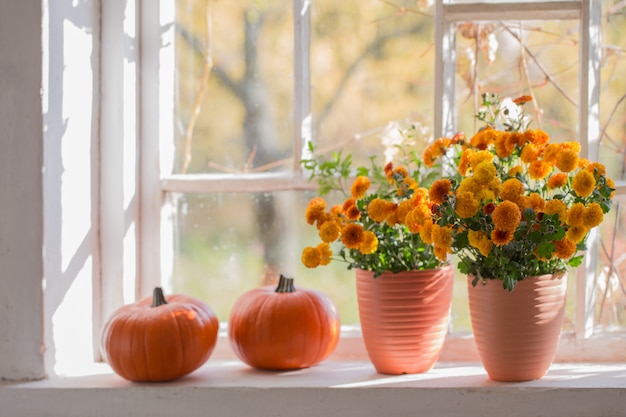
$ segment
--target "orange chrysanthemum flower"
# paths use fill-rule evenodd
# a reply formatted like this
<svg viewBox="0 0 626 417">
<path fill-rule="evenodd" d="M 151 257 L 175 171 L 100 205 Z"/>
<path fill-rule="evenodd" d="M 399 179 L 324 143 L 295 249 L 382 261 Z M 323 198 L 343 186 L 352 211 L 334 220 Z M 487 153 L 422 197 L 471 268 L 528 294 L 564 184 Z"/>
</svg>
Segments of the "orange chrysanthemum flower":
<svg viewBox="0 0 626 417">
<path fill-rule="evenodd" d="M 434 182 L 430 188 L 429 193 L 429 197 L 432 202 L 436 204 L 441 204 L 448 199 L 449 194 L 451 189 L 451 180 L 443 178 L 445 179 L 439 179 Z"/>
<path fill-rule="evenodd" d="M 467 175 L 468 170 L 470 166 L 470 162 L 472 157 L 475 152 L 473 149 L 468 148 L 463 151 L 461 155 L 458 166 L 458 172 L 463 176 Z"/>
<path fill-rule="evenodd" d="M 509 169 L 508 174 L 511 177 L 515 177 L 519 174 L 521 174 L 523 170 L 521 166 L 519 165 L 517 165 Z"/>
<path fill-rule="evenodd" d="M 538 212 L 543 210 L 545 206 L 545 201 L 541 196 L 540 194 L 536 193 L 531 193 L 528 198 L 529 198 L 530 204 L 532 208 L 535 212 Z"/>
<path fill-rule="evenodd" d="M 538 146 L 541 147 L 545 145 L 549 142 L 550 138 L 548 134 L 544 131 L 539 129 L 533 130 L 528 130 L 523 133 L 526 142 L 529 142 Z"/>
<path fill-rule="evenodd" d="M 540 149 L 536 145 L 532 143 L 527 143 L 523 148 L 520 155 L 520 158 L 524 163 L 529 164 L 535 161 L 539 158 L 540 153 Z"/>
<path fill-rule="evenodd" d="M 360 224 L 352 223 L 344 227 L 341 233 L 341 242 L 349 249 L 357 249 L 362 244 L 364 237 L 364 229 Z"/>
<path fill-rule="evenodd" d="M 547 162 L 553 165 L 556 165 L 557 159 L 558 156 L 561 150 L 560 144 L 552 143 L 546 146 L 543 151 L 542 158 Z"/>
<path fill-rule="evenodd" d="M 351 196 L 356 199 L 360 199 L 364 197 L 371 184 L 370 179 L 366 176 L 358 176 L 353 183 L 351 187 Z"/>
<path fill-rule="evenodd" d="M 385 200 L 378 198 L 374 198 L 368 205 L 367 210 L 369 217 L 373 220 L 377 222 L 382 222 L 389 216 L 394 212 L 396 205 L 395 203 Z"/>
<path fill-rule="evenodd" d="M 529 176 L 533 179 L 538 180 L 542 179 L 546 177 L 550 174 L 552 170 L 552 166 L 548 163 L 542 160 L 536 160 L 531 163 L 528 170 Z"/>
<path fill-rule="evenodd" d="M 554 242 L 555 248 L 554 256 L 555 256 L 561 259 L 568 259 L 572 257 L 576 252 L 576 244 L 565 237 L 564 239 Z"/>
<path fill-rule="evenodd" d="M 335 241 L 339 238 L 341 231 L 341 227 L 335 222 L 331 221 L 327 221 L 320 227 L 318 232 L 319 236 L 323 242 L 327 242 L 330 243 Z"/>
<path fill-rule="evenodd" d="M 492 214 L 492 220 L 496 229 L 507 232 L 513 232 L 521 222 L 521 212 L 517 204 L 509 201 L 503 201 L 497 205 Z M 495 239 L 493 239 L 495 244 Z"/>
<path fill-rule="evenodd" d="M 585 169 L 593 173 L 597 173 L 597 175 L 606 175 L 606 170 L 605 166 L 601 163 L 597 162 L 593 162 L 586 165 Z"/>
<path fill-rule="evenodd" d="M 565 186 L 568 182 L 568 176 L 566 173 L 560 172 L 559 173 L 555 173 L 553 174 L 549 177 L 547 185 L 549 189 L 561 188 L 561 187 Z"/>
<path fill-rule="evenodd" d="M 432 237 L 432 233 L 433 223 L 429 221 L 424 223 L 420 229 L 419 233 L 420 237 L 424 243 L 428 244 L 432 244 L 433 242 Z"/>
<path fill-rule="evenodd" d="M 348 207 L 348 209 L 344 211 L 344 216 L 345 214 L 346 218 L 352 221 L 360 219 L 361 215 L 360 211 L 356 205 L 353 205 Z"/>
<path fill-rule="evenodd" d="M 572 187 L 578 196 L 583 197 L 588 197 L 595 190 L 596 182 L 593 174 L 586 170 L 580 170 L 574 177 L 572 183 Z"/>
<path fill-rule="evenodd" d="M 491 239 L 493 243 L 497 246 L 503 246 L 509 244 L 513 240 L 514 234 L 512 231 L 507 231 L 496 229 L 491 232 Z"/>
<path fill-rule="evenodd" d="M 319 250 L 313 247 L 304 247 L 301 258 L 302 263 L 308 268 L 315 268 L 320 265 L 321 255 Z"/>
<path fill-rule="evenodd" d="M 501 189 L 500 193 L 500 197 L 502 200 L 506 200 L 515 202 L 524 192 L 524 184 L 519 180 L 515 178 L 511 178 L 504 182 Z"/>
<path fill-rule="evenodd" d="M 490 145 L 494 144 L 497 136 L 498 136 L 499 132 L 491 128 L 488 127 L 481 130 L 474 135 L 470 140 L 470 144 L 475 148 L 482 150 L 486 150 Z"/>
<path fill-rule="evenodd" d="M 308 224 L 312 225 L 325 214 L 326 202 L 323 198 L 319 197 L 315 197 L 310 200 L 306 209 L 305 214 L 305 218 Z"/>
<path fill-rule="evenodd" d="M 332 251 L 329 244 L 325 242 L 321 242 L 323 243 L 318 244 L 316 248 L 319 254 L 319 265 L 323 265 L 321 266 L 327 265 L 330 263 L 332 256 Z"/>
<path fill-rule="evenodd" d="M 515 132 L 503 132 L 495 139 L 495 145 L 496 153 L 499 158 L 504 158 L 508 157 L 512 155 L 514 151 L 518 141 L 517 136 L 512 135 Z"/>
</svg>

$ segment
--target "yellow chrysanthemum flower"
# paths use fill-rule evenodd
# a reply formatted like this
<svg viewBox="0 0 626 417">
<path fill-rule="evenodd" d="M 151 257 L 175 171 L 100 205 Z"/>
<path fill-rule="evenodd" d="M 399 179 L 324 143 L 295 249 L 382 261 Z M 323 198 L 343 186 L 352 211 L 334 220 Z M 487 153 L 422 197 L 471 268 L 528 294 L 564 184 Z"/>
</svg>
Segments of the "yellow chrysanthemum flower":
<svg viewBox="0 0 626 417">
<path fill-rule="evenodd" d="M 433 252 L 437 258 L 438 259 L 444 263 L 447 259 L 448 254 L 450 251 L 450 249 L 446 247 L 439 246 L 435 246 L 433 250 Z"/>
<path fill-rule="evenodd" d="M 565 237 L 564 239 L 554 242 L 555 248 L 554 256 L 555 256 L 561 259 L 568 259 L 572 257 L 576 252 L 576 244 Z"/>
<path fill-rule="evenodd" d="M 478 193 L 481 189 L 482 188 L 480 184 L 472 177 L 465 177 L 461 182 L 458 188 L 457 189 L 457 194 L 460 192 L 465 192 L 465 191 L 473 193 Z"/>
<path fill-rule="evenodd" d="M 579 154 L 581 150 L 581 146 L 579 142 L 571 141 L 566 141 L 568 142 L 563 142 L 559 144 L 560 149 L 563 150 L 571 150 L 575 152 L 577 154 Z"/>
<path fill-rule="evenodd" d="M 483 161 L 475 167 L 474 172 L 474 177 L 477 182 L 482 185 L 488 184 L 496 177 L 497 173 L 495 165 L 491 162 Z"/>
<path fill-rule="evenodd" d="M 437 223 L 432 225 L 431 235 L 433 243 L 436 246 L 448 248 L 452 245 L 452 230 L 450 226 L 439 226 Z"/>
<path fill-rule="evenodd" d="M 361 216 L 361 212 L 360 211 L 356 205 L 351 205 L 348 209 L 344 211 L 344 216 L 345 214 L 346 218 L 352 221 L 358 220 Z"/>
<path fill-rule="evenodd" d="M 459 217 L 464 218 L 470 218 L 474 216 L 478 211 L 480 207 L 480 202 L 475 198 L 473 193 L 466 191 L 461 191 L 456 193 L 455 211 Z"/>
<path fill-rule="evenodd" d="M 544 210 L 544 213 L 550 215 L 554 214 L 558 214 L 559 221 L 562 223 L 565 223 L 567 218 L 567 208 L 566 204 L 562 201 L 558 199 L 547 200 Z"/>
<path fill-rule="evenodd" d="M 324 242 L 330 243 L 335 241 L 339 238 L 341 231 L 341 227 L 336 222 L 330 221 L 326 221 L 320 228 L 318 233 L 320 238 Z"/>
<path fill-rule="evenodd" d="M 320 265 L 321 254 L 320 254 L 319 250 L 313 247 L 305 247 L 302 253 L 301 260 L 305 267 L 310 268 L 315 268 Z"/>
<path fill-rule="evenodd" d="M 578 196 L 583 197 L 587 197 L 592 194 L 595 188 L 596 184 L 595 178 L 592 173 L 587 170 L 580 170 L 574 177 L 572 183 L 572 187 Z"/>
<path fill-rule="evenodd" d="M 434 182 L 430 188 L 429 193 L 429 197 L 432 202 L 436 204 L 441 204 L 446 201 L 450 192 L 451 188 L 451 180 L 443 178 L 445 179 L 439 179 Z"/>
<path fill-rule="evenodd" d="M 513 232 L 521 222 L 521 212 L 517 204 L 510 201 L 503 201 L 497 205 L 492 214 L 492 220 L 496 229 L 507 232 Z M 495 239 L 492 238 L 495 244 Z"/>
<path fill-rule="evenodd" d="M 364 229 L 360 224 L 352 223 L 344 227 L 341 233 L 341 242 L 349 249 L 357 249 L 362 244 L 364 237 Z"/>
<path fill-rule="evenodd" d="M 556 165 L 559 170 L 563 172 L 570 172 L 577 168 L 578 164 L 578 153 L 577 153 L 570 149 L 565 149 L 560 152 L 557 157 Z"/>
<path fill-rule="evenodd" d="M 579 226 L 583 225 L 583 218 L 585 211 L 585 207 L 583 203 L 579 202 L 575 203 L 567 210 L 566 223 L 571 226 Z"/>
<path fill-rule="evenodd" d="M 483 256 L 487 257 L 491 251 L 491 249 L 493 244 L 489 238 L 484 232 L 472 230 L 470 229 L 468 232 L 468 238 L 470 245 L 478 249 Z"/>
<path fill-rule="evenodd" d="M 603 211 L 601 207 L 598 203 L 592 203 L 587 207 L 585 208 L 584 213 L 582 219 L 583 224 L 588 228 L 596 227 L 602 223 L 604 215 Z"/>
<path fill-rule="evenodd" d="M 473 152 L 470 157 L 470 166 L 475 170 L 477 166 L 484 162 L 493 162 L 494 155 L 490 152 L 486 150 L 480 150 L 482 151 Z"/>
<path fill-rule="evenodd" d="M 353 183 L 351 187 L 351 196 L 355 199 L 360 199 L 364 197 L 371 184 L 370 179 L 366 176 L 358 176 Z"/>
<path fill-rule="evenodd" d="M 385 200 L 378 198 L 374 198 L 368 205 L 367 210 L 369 217 L 373 220 L 377 222 L 382 222 L 389 216 L 394 212 L 396 205 L 395 203 Z"/>
<path fill-rule="evenodd" d="M 588 231 L 588 230 L 584 225 L 580 225 L 578 226 L 572 226 L 567 230 L 566 234 L 566 238 L 571 241 L 575 243 L 578 243 L 582 241 L 586 235 Z"/>
</svg>

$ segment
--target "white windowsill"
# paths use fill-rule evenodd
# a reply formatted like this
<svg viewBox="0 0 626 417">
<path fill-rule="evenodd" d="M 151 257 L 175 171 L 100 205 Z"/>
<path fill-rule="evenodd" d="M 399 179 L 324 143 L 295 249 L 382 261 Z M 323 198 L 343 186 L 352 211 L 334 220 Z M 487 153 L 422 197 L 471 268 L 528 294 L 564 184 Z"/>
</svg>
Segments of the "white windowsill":
<svg viewBox="0 0 626 417">
<path fill-rule="evenodd" d="M 134 383 L 126 381 L 109 371 L 98 375 L 71 377 L 57 377 L 40 381 L 21 383 L 0 383 L 1 416 L 81 416 L 218 416 L 320 416 L 329 415 L 347 417 L 418 415 L 422 417 L 435 416 L 545 416 L 562 417 L 623 415 L 626 408 L 626 364 L 554 364 L 542 380 L 519 383 L 500 383 L 489 380 L 480 363 L 438 363 L 433 370 L 423 374 L 393 376 L 377 374 L 369 361 L 326 361 L 313 368 L 288 372 L 271 372 L 255 370 L 236 360 L 209 360 L 204 366 L 186 377 L 167 383 Z"/>
</svg>

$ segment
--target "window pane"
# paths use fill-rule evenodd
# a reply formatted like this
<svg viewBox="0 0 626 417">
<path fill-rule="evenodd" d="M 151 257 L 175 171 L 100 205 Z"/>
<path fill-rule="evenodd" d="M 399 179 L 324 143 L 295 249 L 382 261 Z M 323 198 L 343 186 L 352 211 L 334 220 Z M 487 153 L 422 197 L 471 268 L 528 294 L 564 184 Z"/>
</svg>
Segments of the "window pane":
<svg viewBox="0 0 626 417">
<path fill-rule="evenodd" d="M 362 162 L 369 155 L 382 155 L 381 139 L 385 128 L 392 121 L 406 122 L 415 120 L 427 127 L 432 126 L 434 75 L 433 21 L 432 8 L 420 7 L 421 2 L 409 1 L 349 0 L 315 0 L 312 4 L 311 41 L 311 73 L 314 140 L 319 149 L 340 147 L 354 154 L 356 162 Z"/>
<path fill-rule="evenodd" d="M 318 240 L 315 228 L 310 227 L 304 220 L 305 208 L 312 194 L 293 192 L 256 194 L 218 194 L 178 195 L 173 203 L 177 209 L 175 222 L 177 226 L 175 244 L 174 287 L 176 291 L 195 295 L 207 301 L 215 310 L 221 321 L 227 321 L 232 304 L 243 292 L 262 285 L 276 284 L 279 273 L 294 277 L 296 286 L 320 290 L 330 296 L 337 305 L 344 324 L 358 322 L 354 276 L 354 272 L 346 270 L 345 265 L 335 262 L 325 267 L 312 270 L 304 267 L 300 261 L 302 248 Z"/>
<path fill-rule="evenodd" d="M 217 2 L 202 0 L 177 0 L 177 14 L 176 63 L 177 67 L 175 160 L 174 173 L 265 171 L 285 169 L 284 160 L 292 154 L 293 61 L 293 43 L 292 0 L 265 2 L 238 0 Z"/>
</svg>

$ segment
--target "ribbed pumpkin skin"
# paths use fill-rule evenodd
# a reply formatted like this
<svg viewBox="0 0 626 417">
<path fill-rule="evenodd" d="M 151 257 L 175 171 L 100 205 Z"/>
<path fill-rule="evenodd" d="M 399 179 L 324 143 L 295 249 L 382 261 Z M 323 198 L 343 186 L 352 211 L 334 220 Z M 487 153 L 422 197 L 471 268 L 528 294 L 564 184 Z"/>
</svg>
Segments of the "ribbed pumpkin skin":
<svg viewBox="0 0 626 417">
<path fill-rule="evenodd" d="M 137 302 L 120 308 L 111 317 L 102 332 L 101 347 L 106 360 L 117 374 L 126 379 L 138 382 L 160 382 L 174 380 L 192 372 L 208 360 L 216 344 L 219 324 L 216 316 L 209 306 L 199 300 L 183 295 L 166 296 L 167 304 L 152 307 L 153 297 L 148 297 Z"/>
<path fill-rule="evenodd" d="M 275 287 L 265 286 L 244 293 L 236 302 L 231 311 L 228 326 L 229 339 L 232 349 L 243 362 L 253 367 L 268 370 L 292 370 L 310 367 L 322 361 L 333 352 L 338 342 L 340 330 L 340 320 L 334 303 L 324 294 L 311 290 L 299 289 L 294 292 L 275 292 Z"/>
</svg>

